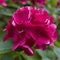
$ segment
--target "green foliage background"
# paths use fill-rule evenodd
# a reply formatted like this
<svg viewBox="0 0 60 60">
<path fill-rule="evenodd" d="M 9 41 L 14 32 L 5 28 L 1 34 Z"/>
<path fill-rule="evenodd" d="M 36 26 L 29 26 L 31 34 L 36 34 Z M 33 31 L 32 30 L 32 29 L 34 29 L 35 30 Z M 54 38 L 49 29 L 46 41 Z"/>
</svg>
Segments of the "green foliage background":
<svg viewBox="0 0 60 60">
<path fill-rule="evenodd" d="M 6 0 L 6 1 L 8 5 L 7 7 L 4 7 L 0 5 L 0 60 L 60 60 L 60 7 L 58 6 L 57 5 L 57 0 L 47 0 L 46 2 L 46 6 L 45 4 L 44 9 L 46 9 L 49 13 L 51 15 L 54 17 L 54 20 L 57 26 L 58 36 L 58 38 L 56 42 L 55 41 L 55 46 L 53 47 L 49 46 L 45 51 L 37 50 L 35 50 L 35 52 L 34 56 L 28 56 L 22 51 L 18 52 L 20 51 L 14 51 L 14 53 L 11 49 L 13 44 L 12 45 L 12 40 L 11 39 L 5 42 L 3 42 L 3 37 L 5 33 L 3 31 L 5 25 L 7 24 L 8 20 L 12 15 L 14 11 L 18 8 L 22 7 L 23 5 L 20 3 L 14 3 L 10 1 L 12 0 Z M 30 1 L 28 0 L 28 5 L 31 5 Z M 37 7 L 38 7 L 38 6 L 37 5 Z"/>
</svg>

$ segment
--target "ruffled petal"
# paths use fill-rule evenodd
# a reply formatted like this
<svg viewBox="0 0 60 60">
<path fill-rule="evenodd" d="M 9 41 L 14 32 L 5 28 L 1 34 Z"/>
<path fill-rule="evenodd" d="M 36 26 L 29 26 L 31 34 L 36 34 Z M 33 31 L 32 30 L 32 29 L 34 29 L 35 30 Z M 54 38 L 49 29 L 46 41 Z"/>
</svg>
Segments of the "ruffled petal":
<svg viewBox="0 0 60 60">
<path fill-rule="evenodd" d="M 33 48 L 28 47 L 30 46 L 24 45 L 23 48 L 26 54 L 29 54 L 27 55 L 32 56 L 34 53 L 32 49 Z"/>
</svg>

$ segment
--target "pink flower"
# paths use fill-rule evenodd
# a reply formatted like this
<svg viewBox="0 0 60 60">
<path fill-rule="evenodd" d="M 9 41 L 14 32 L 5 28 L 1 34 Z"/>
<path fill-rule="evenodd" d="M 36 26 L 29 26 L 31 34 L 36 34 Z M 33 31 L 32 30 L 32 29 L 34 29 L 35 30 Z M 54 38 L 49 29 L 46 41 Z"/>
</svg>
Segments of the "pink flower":
<svg viewBox="0 0 60 60">
<path fill-rule="evenodd" d="M 21 2 L 22 4 L 26 4 L 27 2 L 27 0 L 11 0 L 14 2 Z"/>
<path fill-rule="evenodd" d="M 4 6 L 7 6 L 6 2 L 4 1 L 6 0 L 0 0 L 0 4 Z"/>
<path fill-rule="evenodd" d="M 33 2 L 31 3 L 36 4 L 40 6 L 44 6 L 46 1 L 47 0 L 32 0 L 29 2 Z M 14 2 L 21 2 L 22 4 L 26 4 L 28 0 L 11 0 Z"/>
<path fill-rule="evenodd" d="M 44 6 L 46 2 L 46 0 L 31 0 L 34 5 L 35 3 L 40 6 Z"/>
<path fill-rule="evenodd" d="M 58 6 L 60 6 L 60 0 L 58 0 L 57 5 Z"/>
<path fill-rule="evenodd" d="M 8 25 L 6 26 L 4 30 L 7 34 L 5 35 L 4 40 L 5 42 L 8 38 L 12 38 L 13 40 L 13 45 L 12 50 L 14 50 L 18 48 L 18 47 L 24 50 L 26 54 L 31 55 L 35 54 L 34 53 L 32 47 L 34 47 L 36 49 L 40 49 L 44 50 L 48 45 L 54 45 L 54 43 L 57 39 L 56 25 L 54 24 L 52 16 L 49 16 L 48 13 L 49 12 L 47 12 L 43 9 L 38 9 L 35 7 L 29 6 L 25 6 L 27 7 L 23 7 L 16 10 L 12 16 L 12 17 L 9 21 Z"/>
</svg>

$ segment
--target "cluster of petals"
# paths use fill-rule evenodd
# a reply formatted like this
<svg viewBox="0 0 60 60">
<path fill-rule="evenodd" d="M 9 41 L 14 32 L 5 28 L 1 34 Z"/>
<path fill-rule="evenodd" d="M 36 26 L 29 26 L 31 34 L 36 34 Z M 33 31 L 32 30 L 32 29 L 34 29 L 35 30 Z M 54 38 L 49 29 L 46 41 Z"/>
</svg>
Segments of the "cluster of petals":
<svg viewBox="0 0 60 60">
<path fill-rule="evenodd" d="M 4 6 L 8 6 L 7 5 L 5 0 L 0 0 L 0 4 Z"/>
<path fill-rule="evenodd" d="M 40 6 L 44 6 L 46 1 L 47 0 L 30 0 L 31 3 L 36 4 Z M 19 2 L 23 4 L 25 4 L 29 1 L 27 0 L 11 0 L 14 2 Z"/>
<path fill-rule="evenodd" d="M 13 42 L 13 46 L 12 49 L 13 51 L 18 48 L 23 49 L 25 53 L 29 55 L 33 55 L 34 54 L 33 47 L 35 49 L 39 49 L 43 50 L 49 45 L 53 46 L 55 41 L 57 40 L 57 38 L 56 25 L 54 24 L 52 16 L 49 16 L 47 11 L 43 9 L 38 9 L 35 7 L 30 6 L 27 6 L 20 8 L 16 10 L 12 16 L 12 17 L 9 21 L 7 26 L 6 26 L 4 30 L 6 33 L 6 35 L 4 37 L 4 41 L 8 40 L 8 38 L 12 38 Z"/>
</svg>

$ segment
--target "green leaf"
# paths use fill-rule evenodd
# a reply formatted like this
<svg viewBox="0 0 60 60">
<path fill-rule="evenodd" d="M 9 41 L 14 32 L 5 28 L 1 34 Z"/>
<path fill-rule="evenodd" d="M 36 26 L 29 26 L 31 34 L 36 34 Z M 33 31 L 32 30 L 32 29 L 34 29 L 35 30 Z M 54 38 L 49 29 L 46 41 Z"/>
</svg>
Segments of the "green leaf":
<svg viewBox="0 0 60 60">
<path fill-rule="evenodd" d="M 57 55 L 58 59 L 60 59 L 60 48 L 59 48 L 55 46 L 54 49 L 55 54 Z"/>
<path fill-rule="evenodd" d="M 55 9 L 57 4 L 57 0 L 46 0 L 46 8 L 52 16 L 53 13 L 55 13 Z"/>
<path fill-rule="evenodd" d="M 58 41 L 56 41 L 55 44 L 55 46 L 60 47 L 60 42 Z"/>
<path fill-rule="evenodd" d="M 45 52 L 39 49 L 38 51 L 37 49 L 37 51 L 42 58 L 42 60 L 50 60 L 45 54 Z"/>
<path fill-rule="evenodd" d="M 56 8 L 57 0 L 51 0 L 52 4 L 51 2 L 52 6 L 55 6 Z"/>
<path fill-rule="evenodd" d="M 7 42 L 0 41 L 0 54 L 5 54 L 3 53 L 11 52 L 12 43 L 9 41 L 5 41 Z"/>
<path fill-rule="evenodd" d="M 0 8 L 0 14 L 8 16 L 12 16 L 12 12 L 8 9 L 4 8 Z"/>
<path fill-rule="evenodd" d="M 14 58 L 9 54 L 5 54 L 0 56 L 0 60 L 14 60 Z"/>
<path fill-rule="evenodd" d="M 10 40 L 4 42 L 3 40 L 4 34 L 1 30 L 0 32 L 0 54 L 2 54 L 6 53 L 11 52 L 12 45 L 12 41 Z"/>
</svg>

